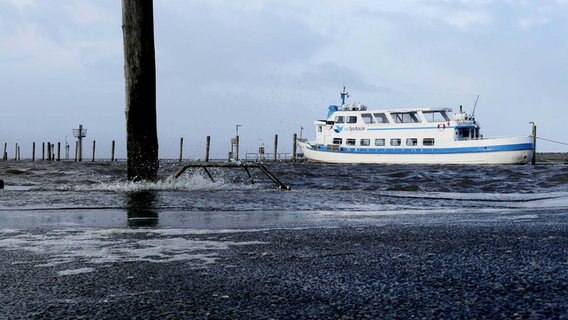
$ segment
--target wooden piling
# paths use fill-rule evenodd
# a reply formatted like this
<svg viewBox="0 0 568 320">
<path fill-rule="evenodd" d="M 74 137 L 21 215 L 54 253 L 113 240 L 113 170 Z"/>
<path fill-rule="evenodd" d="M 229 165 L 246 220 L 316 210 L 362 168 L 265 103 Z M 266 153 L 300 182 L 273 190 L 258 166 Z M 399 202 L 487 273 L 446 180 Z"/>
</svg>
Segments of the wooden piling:
<svg viewBox="0 0 568 320">
<path fill-rule="evenodd" d="M 34 141 L 32 144 L 32 161 L 35 161 L 35 153 L 36 145 Z"/>
<path fill-rule="evenodd" d="M 276 134 L 274 138 L 274 161 L 277 161 L 278 142 L 278 134 Z"/>
<path fill-rule="evenodd" d="M 297 144 L 297 134 L 293 134 L 293 144 L 292 153 L 292 157 L 291 161 L 294 162 L 296 161 L 297 153 L 296 154 Z"/>
<path fill-rule="evenodd" d="M 58 142 L 57 147 L 57 161 L 59 162 L 61 159 L 61 142 Z"/>
<path fill-rule="evenodd" d="M 115 157 L 115 140 L 112 140 L 112 144 L 111 157 L 111 161 L 114 161 Z"/>
<path fill-rule="evenodd" d="M 16 142 L 15 146 L 14 161 L 18 161 L 18 145 Z"/>
<path fill-rule="evenodd" d="M 3 156 L 3 160 L 6 161 L 8 159 L 7 152 L 7 143 L 5 143 L 4 146 Z"/>
<path fill-rule="evenodd" d="M 75 143 L 75 158 L 74 158 L 75 160 L 73 161 L 77 162 L 79 160 L 78 157 L 78 152 L 79 144 L 77 140 Z"/>
<path fill-rule="evenodd" d="M 238 134 L 236 137 L 236 156 L 235 158 L 237 162 L 239 159 L 239 152 L 240 140 Z"/>
<path fill-rule="evenodd" d="M 127 174 L 129 180 L 147 180 L 152 181 L 157 180 L 159 168 L 156 105 L 156 78 L 154 34 L 153 1 L 149 0 L 142 1 L 138 0 L 122 0 L 122 26 L 124 47 L 126 98 L 127 160 Z"/>
<path fill-rule="evenodd" d="M 42 161 L 45 161 L 45 142 L 42 142 Z"/>
<path fill-rule="evenodd" d="M 536 164 L 536 148 L 537 130 L 536 126 L 533 122 L 532 125 L 532 132 L 533 146 L 534 148 L 532 157 L 531 162 L 532 166 Z"/>
<path fill-rule="evenodd" d="M 52 160 L 51 157 L 51 143 L 49 142 L 47 142 L 47 161 L 51 161 Z"/>
<path fill-rule="evenodd" d="M 181 137 L 180 140 L 180 146 L 179 157 L 179 161 L 180 163 L 183 159 L 183 137 Z"/>
<path fill-rule="evenodd" d="M 21 159 L 20 146 L 18 146 L 17 151 L 17 155 L 18 161 L 21 161 Z"/>
<path fill-rule="evenodd" d="M 96 144 L 96 140 L 93 140 L 92 153 L 92 162 L 96 161 L 95 160 Z"/>
<path fill-rule="evenodd" d="M 206 147 L 205 162 L 208 162 L 209 161 L 210 147 L 210 136 L 207 136 L 206 139 Z"/>
</svg>

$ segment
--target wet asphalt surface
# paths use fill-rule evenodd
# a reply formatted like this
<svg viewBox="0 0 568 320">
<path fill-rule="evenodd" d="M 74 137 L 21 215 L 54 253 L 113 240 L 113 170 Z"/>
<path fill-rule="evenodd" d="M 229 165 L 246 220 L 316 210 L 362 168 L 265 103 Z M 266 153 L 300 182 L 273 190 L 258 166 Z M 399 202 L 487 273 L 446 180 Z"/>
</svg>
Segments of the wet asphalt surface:
<svg viewBox="0 0 568 320">
<path fill-rule="evenodd" d="M 127 262 L 106 264 L 89 273 L 58 276 L 53 267 L 37 267 L 44 259 L 41 253 L 32 253 L 20 250 L 0 252 L 0 319 L 289 319 L 439 319 L 443 318 L 538 319 L 568 319 L 568 230 L 566 223 L 550 221 L 546 223 L 525 222 L 447 225 L 442 224 L 422 225 L 387 224 L 382 226 L 294 229 L 221 234 L 223 240 L 264 242 L 219 251 L 218 260 L 213 264 L 197 265 L 185 261 L 161 263 L 151 262 Z M 34 260 L 32 264 L 13 264 L 24 260 Z M 211 235 L 191 236 L 205 239 Z"/>
</svg>

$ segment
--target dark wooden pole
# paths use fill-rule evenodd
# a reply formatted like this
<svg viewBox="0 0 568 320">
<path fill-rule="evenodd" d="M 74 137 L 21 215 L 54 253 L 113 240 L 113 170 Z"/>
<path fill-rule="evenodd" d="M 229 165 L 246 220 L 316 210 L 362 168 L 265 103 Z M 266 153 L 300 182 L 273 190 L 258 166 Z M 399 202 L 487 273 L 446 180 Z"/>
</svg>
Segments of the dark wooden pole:
<svg viewBox="0 0 568 320">
<path fill-rule="evenodd" d="M 47 142 L 47 160 L 49 161 L 53 160 L 51 158 L 51 142 Z"/>
<path fill-rule="evenodd" d="M 210 136 L 207 136 L 206 139 L 206 148 L 205 161 L 207 162 L 209 161 L 210 147 Z"/>
<path fill-rule="evenodd" d="M 16 142 L 15 147 L 15 151 L 14 160 L 17 161 L 18 161 L 18 145 Z"/>
<path fill-rule="evenodd" d="M 180 140 L 180 147 L 179 158 L 179 162 L 181 162 L 183 158 L 183 137 L 181 137 Z"/>
<path fill-rule="evenodd" d="M 33 142 L 32 147 L 32 161 L 35 161 L 35 154 L 36 146 L 35 142 Z"/>
<path fill-rule="evenodd" d="M 96 161 L 95 160 L 96 143 L 96 140 L 93 140 L 92 153 L 92 162 Z"/>
<path fill-rule="evenodd" d="M 112 140 L 112 144 L 111 157 L 111 161 L 114 161 L 115 157 L 115 140 Z"/>
<path fill-rule="evenodd" d="M 45 161 L 45 142 L 42 142 L 42 161 Z"/>
<path fill-rule="evenodd" d="M 129 180 L 156 180 L 159 166 L 156 115 L 156 82 L 153 13 L 153 0 L 122 0 L 122 24 L 124 47 L 125 69 L 126 104 L 125 110 L 127 133 L 127 171 Z"/>
<path fill-rule="evenodd" d="M 4 144 L 4 149 L 2 157 L 3 157 L 3 160 L 7 160 L 8 156 L 7 158 L 7 143 Z"/>
<path fill-rule="evenodd" d="M 59 162 L 61 159 L 61 142 L 58 142 L 57 147 L 57 161 Z"/>
<path fill-rule="evenodd" d="M 235 139 L 236 143 L 235 147 L 236 151 L 235 150 L 236 154 L 235 159 L 237 161 L 239 161 L 239 150 L 240 140 L 238 134 Z"/>
<path fill-rule="evenodd" d="M 276 134 L 274 138 L 274 161 L 277 161 L 277 157 L 278 143 L 278 135 Z"/>
<path fill-rule="evenodd" d="M 533 122 L 532 124 L 532 130 L 533 148 L 534 148 L 532 157 L 531 162 L 532 166 L 536 164 L 536 146 L 537 132 L 537 128 L 535 124 Z"/>
<path fill-rule="evenodd" d="M 297 147 L 297 134 L 293 134 L 293 140 L 292 157 L 292 162 L 295 162 L 296 160 L 297 155 L 296 151 Z"/>
</svg>

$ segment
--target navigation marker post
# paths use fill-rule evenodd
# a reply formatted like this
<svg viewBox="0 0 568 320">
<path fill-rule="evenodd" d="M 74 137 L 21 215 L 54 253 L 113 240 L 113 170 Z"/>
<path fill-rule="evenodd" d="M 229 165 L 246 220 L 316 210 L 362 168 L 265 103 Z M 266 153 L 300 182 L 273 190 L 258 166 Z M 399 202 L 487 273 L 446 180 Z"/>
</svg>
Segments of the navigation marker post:
<svg viewBox="0 0 568 320">
<path fill-rule="evenodd" d="M 80 124 L 78 129 L 72 129 L 74 137 L 78 139 L 77 144 L 77 157 L 76 155 L 77 161 L 82 161 L 82 138 L 85 138 L 87 133 L 87 129 L 83 129 L 83 128 L 82 124 Z"/>
</svg>

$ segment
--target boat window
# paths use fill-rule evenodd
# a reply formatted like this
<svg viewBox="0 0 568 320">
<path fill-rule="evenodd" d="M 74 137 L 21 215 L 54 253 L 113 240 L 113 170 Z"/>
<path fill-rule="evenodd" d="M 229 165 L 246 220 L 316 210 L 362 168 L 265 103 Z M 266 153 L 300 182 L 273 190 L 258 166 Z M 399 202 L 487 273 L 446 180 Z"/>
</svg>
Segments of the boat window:
<svg viewBox="0 0 568 320">
<path fill-rule="evenodd" d="M 473 132 L 471 130 L 470 132 L 470 128 L 460 128 L 456 130 L 458 140 L 469 140 L 473 137 L 469 134 L 473 134 Z"/>
<path fill-rule="evenodd" d="M 344 123 L 344 117 L 342 116 L 336 116 L 335 119 L 335 123 Z"/>
<path fill-rule="evenodd" d="M 360 142 L 360 146 L 370 146 L 370 139 L 361 139 Z"/>
<path fill-rule="evenodd" d="M 398 138 L 394 138 L 390 140 L 390 145 L 393 146 L 400 146 L 401 144 L 401 139 Z"/>
<path fill-rule="evenodd" d="M 340 145 L 342 144 L 342 138 L 334 138 L 333 140 L 333 144 Z"/>
<path fill-rule="evenodd" d="M 346 145 L 351 146 L 355 146 L 356 144 L 356 139 L 346 139 Z"/>
<path fill-rule="evenodd" d="M 367 113 L 362 113 L 361 116 L 365 124 L 371 124 L 375 123 L 375 121 L 372 115 L 373 114 Z"/>
<path fill-rule="evenodd" d="M 417 146 L 418 142 L 417 138 L 407 138 L 406 141 L 406 146 Z"/>
<path fill-rule="evenodd" d="M 383 138 L 379 138 L 375 139 L 375 146 L 385 146 L 385 139 Z"/>
<path fill-rule="evenodd" d="M 434 146 L 435 140 L 434 138 L 424 138 L 423 141 L 423 146 Z"/>
<path fill-rule="evenodd" d="M 379 123 L 389 123 L 389 122 L 385 114 L 383 113 L 375 113 L 373 114 L 378 124 Z"/>
<path fill-rule="evenodd" d="M 418 120 L 417 113 L 415 112 L 392 112 L 391 115 L 396 123 L 416 123 L 421 122 Z"/>
<path fill-rule="evenodd" d="M 346 116 L 347 120 L 346 122 L 349 123 L 357 123 L 357 116 L 347 116 L 347 118 Z"/>
<path fill-rule="evenodd" d="M 446 111 L 423 111 L 423 114 L 427 122 L 443 122 L 450 121 L 450 119 L 447 114 Z"/>
</svg>

